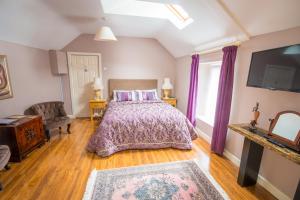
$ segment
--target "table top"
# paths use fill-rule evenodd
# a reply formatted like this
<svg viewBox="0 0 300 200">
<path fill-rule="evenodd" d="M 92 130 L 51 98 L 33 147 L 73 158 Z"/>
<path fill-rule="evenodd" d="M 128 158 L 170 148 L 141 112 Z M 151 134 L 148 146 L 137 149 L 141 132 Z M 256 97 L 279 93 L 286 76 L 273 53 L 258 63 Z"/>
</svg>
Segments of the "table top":
<svg viewBox="0 0 300 200">
<path fill-rule="evenodd" d="M 16 127 L 27 122 L 32 120 L 36 118 L 41 118 L 41 116 L 37 115 L 24 115 L 24 117 L 20 118 L 16 121 L 10 124 L 0 124 L 0 127 Z M 9 118 L 11 118 L 10 116 Z"/>
<path fill-rule="evenodd" d="M 106 99 L 97 99 L 99 100 L 95 99 L 93 99 L 88 102 L 93 103 L 102 103 L 107 102 Z"/>
<path fill-rule="evenodd" d="M 264 137 L 258 134 L 253 133 L 246 129 L 246 127 L 249 127 L 249 124 L 230 124 L 232 125 L 228 125 L 229 129 L 230 129 L 238 133 L 255 142 L 269 149 L 278 153 L 288 159 L 298 164 L 300 164 L 300 154 L 288 148 L 284 148 L 274 144 L 270 142 Z M 263 134 L 267 134 L 267 131 L 263 129 L 259 128 L 257 128 L 257 131 Z"/>
</svg>

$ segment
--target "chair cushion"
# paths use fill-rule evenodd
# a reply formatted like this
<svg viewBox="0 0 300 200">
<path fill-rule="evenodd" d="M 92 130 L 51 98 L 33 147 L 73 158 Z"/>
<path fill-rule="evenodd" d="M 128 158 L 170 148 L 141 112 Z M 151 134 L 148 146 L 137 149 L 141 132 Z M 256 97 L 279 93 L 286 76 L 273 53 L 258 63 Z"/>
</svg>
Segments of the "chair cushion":
<svg viewBox="0 0 300 200">
<path fill-rule="evenodd" d="M 70 124 L 71 123 L 71 119 L 69 117 L 65 116 L 63 117 L 56 117 L 52 119 L 46 120 L 46 124 L 45 125 L 46 129 L 50 130 L 55 128 L 63 126 L 67 124 Z"/>
<path fill-rule="evenodd" d="M 0 145 L 0 169 L 2 170 L 7 164 L 9 160 L 11 155 L 9 147 L 6 145 Z"/>
</svg>

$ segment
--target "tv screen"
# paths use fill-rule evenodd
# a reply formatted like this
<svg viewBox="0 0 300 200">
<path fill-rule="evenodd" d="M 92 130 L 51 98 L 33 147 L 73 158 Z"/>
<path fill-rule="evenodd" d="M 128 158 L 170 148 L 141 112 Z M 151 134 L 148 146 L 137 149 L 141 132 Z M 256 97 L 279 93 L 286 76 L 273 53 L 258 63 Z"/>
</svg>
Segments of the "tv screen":
<svg viewBox="0 0 300 200">
<path fill-rule="evenodd" d="M 252 53 L 250 68 L 248 76 L 247 86 L 263 88 L 274 90 L 280 90 L 287 91 L 296 92 L 300 93 L 300 43 L 295 45 L 289 46 Z"/>
</svg>

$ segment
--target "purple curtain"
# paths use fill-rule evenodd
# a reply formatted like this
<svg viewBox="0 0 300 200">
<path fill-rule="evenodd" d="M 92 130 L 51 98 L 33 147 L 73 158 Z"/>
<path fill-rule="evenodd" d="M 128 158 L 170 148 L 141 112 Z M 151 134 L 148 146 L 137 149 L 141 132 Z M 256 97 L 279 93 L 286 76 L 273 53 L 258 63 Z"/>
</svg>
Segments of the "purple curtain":
<svg viewBox="0 0 300 200">
<path fill-rule="evenodd" d="M 196 118 L 195 120 L 196 110 L 197 95 L 198 87 L 198 74 L 199 60 L 199 56 L 200 55 L 196 54 L 192 56 L 192 60 L 190 76 L 190 83 L 188 100 L 187 111 L 187 117 L 194 127 L 196 124 Z"/>
<path fill-rule="evenodd" d="M 227 128 L 229 120 L 231 105 L 232 94 L 234 74 L 234 67 L 237 51 L 237 46 L 229 46 L 223 48 L 223 58 L 220 75 L 219 82 L 217 101 L 216 108 L 214 125 L 211 146 L 211 150 L 219 155 L 223 155 L 225 144 L 227 132 Z"/>
</svg>

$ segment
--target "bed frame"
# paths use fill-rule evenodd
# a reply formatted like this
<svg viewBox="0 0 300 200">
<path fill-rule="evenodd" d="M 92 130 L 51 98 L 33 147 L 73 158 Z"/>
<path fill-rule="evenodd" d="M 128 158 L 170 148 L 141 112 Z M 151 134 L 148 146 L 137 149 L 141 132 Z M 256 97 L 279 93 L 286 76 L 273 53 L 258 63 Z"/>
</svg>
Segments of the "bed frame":
<svg viewBox="0 0 300 200">
<path fill-rule="evenodd" d="M 113 95 L 113 90 L 138 90 L 157 89 L 158 87 L 158 81 L 155 79 L 109 79 L 108 82 L 108 95 L 110 100 L 112 99 Z"/>
</svg>

